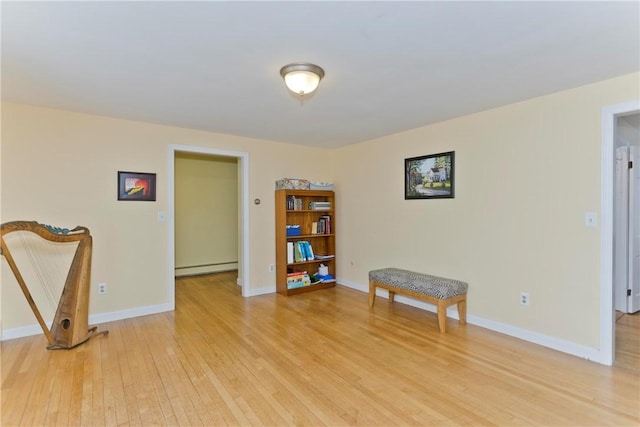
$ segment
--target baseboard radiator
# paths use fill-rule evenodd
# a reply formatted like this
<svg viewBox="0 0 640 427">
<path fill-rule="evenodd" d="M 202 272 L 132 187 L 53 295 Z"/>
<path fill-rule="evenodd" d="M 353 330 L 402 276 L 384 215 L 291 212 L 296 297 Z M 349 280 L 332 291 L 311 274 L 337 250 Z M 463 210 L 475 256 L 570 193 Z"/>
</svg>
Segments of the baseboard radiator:
<svg viewBox="0 0 640 427">
<path fill-rule="evenodd" d="M 237 270 L 238 268 L 238 261 L 231 261 L 227 262 L 223 262 L 203 264 L 186 266 L 175 267 L 175 277 L 179 277 L 200 275 L 216 273 Z"/>
</svg>

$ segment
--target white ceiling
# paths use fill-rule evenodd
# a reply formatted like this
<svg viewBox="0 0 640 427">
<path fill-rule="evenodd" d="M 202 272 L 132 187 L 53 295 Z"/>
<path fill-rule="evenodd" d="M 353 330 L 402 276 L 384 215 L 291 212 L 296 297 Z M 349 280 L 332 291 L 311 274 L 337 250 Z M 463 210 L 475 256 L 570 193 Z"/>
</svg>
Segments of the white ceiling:
<svg viewBox="0 0 640 427">
<path fill-rule="evenodd" d="M 312 146 L 339 147 L 640 70 L 640 2 L 254 2 L 2 2 L 2 100 Z M 286 90 L 278 70 L 288 62 L 313 61 L 324 68 L 327 75 L 316 92 L 302 102 Z"/>
</svg>

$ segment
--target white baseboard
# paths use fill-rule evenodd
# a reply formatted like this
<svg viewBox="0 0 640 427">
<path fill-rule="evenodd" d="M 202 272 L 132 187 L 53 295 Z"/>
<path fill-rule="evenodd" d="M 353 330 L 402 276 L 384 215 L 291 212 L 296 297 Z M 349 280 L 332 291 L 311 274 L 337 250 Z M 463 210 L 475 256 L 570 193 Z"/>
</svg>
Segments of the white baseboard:
<svg viewBox="0 0 640 427">
<path fill-rule="evenodd" d="M 3 341 L 11 339 L 19 338 L 41 334 L 43 333 L 41 327 L 37 324 L 33 325 L 27 326 L 22 327 L 14 328 L 2 331 L 2 334 L 0 340 Z"/>
<path fill-rule="evenodd" d="M 248 297 L 267 294 L 271 294 L 276 293 L 276 287 L 274 286 L 267 286 L 269 287 L 265 287 L 253 289 L 248 289 L 246 295 L 245 293 L 244 297 Z"/>
<path fill-rule="evenodd" d="M 120 320 L 164 312 L 171 311 L 170 304 L 160 304 L 158 305 L 142 307 L 107 313 L 102 313 L 89 316 L 89 323 L 91 326 L 113 321 Z M 36 335 L 43 333 L 42 328 L 37 324 L 27 326 L 3 330 L 0 339 L 2 341 Z"/>
<path fill-rule="evenodd" d="M 511 325 L 484 318 L 467 313 L 467 323 L 475 325 L 516 338 L 569 354 L 582 358 L 605 364 L 602 360 L 601 354 L 599 350 L 586 346 Z M 402 303 L 418 308 L 432 312 L 437 313 L 437 306 L 428 303 L 396 294 L 395 300 Z M 342 279 L 337 279 L 338 283 L 347 287 L 367 293 L 369 292 L 369 286 Z M 453 318 L 458 319 L 457 307 L 455 305 L 448 308 L 447 312 L 447 316 Z M 388 293 L 386 290 L 378 289 L 375 295 L 388 299 Z"/>
<path fill-rule="evenodd" d="M 113 312 L 101 314 L 97 314 L 89 316 L 89 322 L 91 325 L 104 323 L 112 321 L 120 320 L 165 312 L 172 311 L 171 304 L 165 303 L 151 306 L 141 307 Z"/>
</svg>

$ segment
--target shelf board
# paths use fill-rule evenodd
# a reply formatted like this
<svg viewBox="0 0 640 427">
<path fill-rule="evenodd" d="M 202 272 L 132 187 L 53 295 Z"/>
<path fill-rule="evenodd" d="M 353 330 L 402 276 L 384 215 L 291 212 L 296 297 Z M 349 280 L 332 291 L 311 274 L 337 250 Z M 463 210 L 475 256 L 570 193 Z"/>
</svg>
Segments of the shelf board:
<svg viewBox="0 0 640 427">
<path fill-rule="evenodd" d="M 289 289 L 286 290 L 287 295 L 292 295 L 300 293 L 304 293 L 313 290 L 330 288 L 335 286 L 337 282 L 333 281 L 334 282 L 324 282 L 312 285 Z"/>
<path fill-rule="evenodd" d="M 332 232 L 331 234 L 313 234 L 294 236 L 287 236 L 287 240 L 300 240 L 312 238 L 331 237 L 335 236 Z"/>
<path fill-rule="evenodd" d="M 297 210 L 293 209 L 295 210 L 286 210 L 287 213 L 325 213 L 325 214 L 329 213 L 333 213 L 333 209 L 327 210 L 307 210 L 309 209 L 303 210 Z"/>
<path fill-rule="evenodd" d="M 335 260 L 335 256 L 334 258 L 326 259 L 316 259 L 308 261 L 304 261 L 291 263 L 287 263 L 287 266 L 293 266 L 309 264 L 316 264 Z"/>
</svg>

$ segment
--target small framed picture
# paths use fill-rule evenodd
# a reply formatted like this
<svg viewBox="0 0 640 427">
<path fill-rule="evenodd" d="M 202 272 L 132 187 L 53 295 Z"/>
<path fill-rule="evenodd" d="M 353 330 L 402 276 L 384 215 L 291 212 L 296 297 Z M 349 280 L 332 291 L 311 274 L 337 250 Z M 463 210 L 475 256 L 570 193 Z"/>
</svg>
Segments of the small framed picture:
<svg viewBox="0 0 640 427">
<path fill-rule="evenodd" d="M 425 199 L 448 198 L 454 198 L 455 192 L 455 151 L 447 152 L 405 159 L 405 199 Z"/>
<path fill-rule="evenodd" d="M 156 201 L 156 173 L 143 173 L 118 171 L 118 200 L 133 201 Z"/>
</svg>

